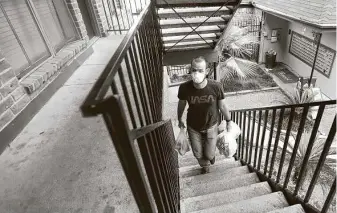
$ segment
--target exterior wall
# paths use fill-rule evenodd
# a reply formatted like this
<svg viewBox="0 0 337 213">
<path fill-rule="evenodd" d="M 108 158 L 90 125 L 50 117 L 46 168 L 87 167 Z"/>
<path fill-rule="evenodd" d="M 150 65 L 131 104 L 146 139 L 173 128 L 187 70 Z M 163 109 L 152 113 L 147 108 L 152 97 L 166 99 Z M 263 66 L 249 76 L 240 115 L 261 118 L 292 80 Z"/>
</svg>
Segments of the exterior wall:
<svg viewBox="0 0 337 213">
<path fill-rule="evenodd" d="M 66 3 L 71 14 L 77 30 L 79 38 L 84 40 L 88 41 L 89 39 L 86 29 L 85 24 L 83 20 L 81 12 L 78 5 L 77 0 L 65 0 Z"/>
<path fill-rule="evenodd" d="M 335 58 L 330 75 L 331 76 L 327 77 L 315 70 L 313 75 L 317 77 L 317 82 L 316 84 L 321 90 L 325 95 L 332 99 L 336 99 L 336 58 Z M 311 66 L 309 66 L 291 54 L 289 52 L 289 48 L 291 36 L 289 35 L 287 39 L 287 48 L 288 52 L 284 57 L 284 62 L 294 69 L 298 73 L 302 76 L 310 76 L 311 70 Z M 335 50 L 336 50 L 336 32 L 323 32 L 322 34 L 321 43 Z M 298 33 L 304 33 L 304 36 L 308 37 L 313 39 L 312 32 L 313 28 L 306 26 L 306 30 L 303 32 L 304 25 L 293 22 L 289 24 L 289 29 Z"/>
<path fill-rule="evenodd" d="M 15 75 L 11 66 L 4 57 L 0 49 L 0 132 L 34 99 L 41 93 L 43 89 L 47 87 L 51 82 L 57 78 L 58 74 L 62 67 L 64 65 L 73 58 L 85 48 L 87 47 L 88 36 L 80 10 L 78 6 L 77 0 L 64 0 L 67 5 L 77 30 L 78 38 L 82 40 L 68 45 L 55 55 L 55 57 L 49 59 L 45 62 L 19 80 Z"/>
<path fill-rule="evenodd" d="M 261 47 L 260 58 L 259 62 L 262 63 L 265 61 L 265 52 L 271 49 L 275 50 L 277 54 L 276 60 L 279 62 L 283 62 L 291 67 L 297 73 L 302 76 L 310 76 L 311 72 L 311 66 L 308 65 L 289 53 L 289 47 L 291 38 L 291 34 L 288 34 L 289 30 L 299 33 L 309 38 L 313 39 L 312 31 L 315 30 L 311 27 L 295 22 L 288 22 L 288 21 L 269 14 L 265 14 L 265 20 L 264 25 L 262 28 L 262 34 L 263 36 L 263 32 L 268 32 L 268 37 L 262 36 L 261 39 Z M 327 77 L 315 70 L 313 75 L 318 78 L 316 84 L 325 95 L 332 99 L 336 99 L 336 58 L 331 71 L 330 77 Z M 335 50 L 336 50 L 336 32 L 323 32 L 322 35 L 321 43 Z M 279 41 L 275 43 L 271 43 L 270 39 L 271 33 L 271 29 L 275 29 L 280 27 L 280 32 Z"/>
<path fill-rule="evenodd" d="M 4 57 L 0 54 L 1 59 L 0 66 L 0 130 L 9 122 L 30 102 L 30 98 L 28 96 L 25 92 L 22 86 L 19 85 L 19 81 L 15 75 L 9 64 Z"/>
<path fill-rule="evenodd" d="M 265 13 L 263 20 L 261 37 L 260 54 L 259 58 L 260 56 L 259 62 L 264 64 L 265 60 L 265 54 L 268 50 L 272 49 L 276 51 L 277 52 L 276 61 L 282 62 L 284 61 L 284 57 L 287 53 L 289 48 L 285 45 L 287 44 L 288 28 L 289 22 L 287 21 L 272 15 L 268 14 Z M 271 33 L 272 29 L 278 29 L 280 33 L 278 42 L 273 43 L 271 41 Z M 268 33 L 266 37 L 264 33 Z"/>
<path fill-rule="evenodd" d="M 106 17 L 103 5 L 103 1 L 101 0 L 91 0 L 92 5 L 93 7 L 96 20 L 101 36 L 105 36 L 104 37 L 108 35 L 107 32 L 108 28 L 107 17 Z"/>
</svg>

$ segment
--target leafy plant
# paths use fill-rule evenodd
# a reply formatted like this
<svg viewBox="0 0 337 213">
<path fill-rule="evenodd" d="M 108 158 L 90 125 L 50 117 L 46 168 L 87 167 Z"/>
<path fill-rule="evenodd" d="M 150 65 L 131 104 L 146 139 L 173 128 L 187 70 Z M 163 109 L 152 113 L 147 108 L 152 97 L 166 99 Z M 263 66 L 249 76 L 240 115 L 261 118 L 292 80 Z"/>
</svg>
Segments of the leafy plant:
<svg viewBox="0 0 337 213">
<path fill-rule="evenodd" d="M 303 185 L 305 181 L 312 177 L 324 147 L 327 136 L 318 133 L 315 138 L 313 146 L 307 163 L 305 166 L 304 175 L 300 183 L 300 189 L 303 189 Z M 337 154 L 335 149 L 329 149 L 328 155 L 322 168 L 320 173 L 321 175 L 317 183 L 319 183 L 324 191 L 326 191 L 329 183 L 335 177 L 335 173 L 334 169 L 336 165 L 336 160 L 328 157 Z M 311 134 L 306 130 L 302 135 L 296 155 L 294 163 L 294 174 L 291 180 L 293 183 L 293 185 L 296 184 L 299 177 L 300 170 L 303 163 L 309 142 Z M 286 151 L 284 166 L 288 168 L 290 161 L 291 156 L 294 151 L 294 140 L 289 140 Z M 279 143 L 277 148 L 276 159 L 277 162 L 280 162 L 283 147 L 283 143 Z M 291 135 L 295 140 L 296 136 L 295 133 L 291 131 Z"/>
<path fill-rule="evenodd" d="M 220 57 L 224 60 L 220 60 L 217 69 L 220 75 L 220 79 L 225 79 L 222 81 L 227 82 L 237 77 L 244 79 L 256 75 L 256 72 L 259 68 L 258 64 L 247 59 L 252 55 L 252 51 L 251 47 L 255 44 L 259 44 L 258 38 L 250 32 L 248 27 L 241 28 L 237 26 L 230 25 L 219 39 L 219 43 L 217 47 Z"/>
</svg>

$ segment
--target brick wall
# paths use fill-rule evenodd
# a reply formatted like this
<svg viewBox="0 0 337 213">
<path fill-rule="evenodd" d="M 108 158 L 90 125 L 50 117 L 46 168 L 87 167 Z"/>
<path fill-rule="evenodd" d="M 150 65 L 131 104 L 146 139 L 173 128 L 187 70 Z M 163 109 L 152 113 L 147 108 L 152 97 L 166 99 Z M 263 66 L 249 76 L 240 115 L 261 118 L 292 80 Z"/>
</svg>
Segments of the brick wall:
<svg viewBox="0 0 337 213">
<path fill-rule="evenodd" d="M 25 92 L 22 86 L 19 85 L 19 82 L 12 69 L 1 53 L 0 56 L 0 130 L 5 126 L 30 102 L 30 98 Z"/>
<path fill-rule="evenodd" d="M 96 21 L 98 25 L 100 32 L 102 36 L 107 36 L 108 25 L 104 9 L 102 0 L 91 0 L 92 5 L 93 5 Z"/>
<path fill-rule="evenodd" d="M 81 12 L 78 5 L 77 0 L 66 0 L 67 5 L 71 13 L 73 19 L 80 38 L 87 41 L 89 40 L 86 29 Z"/>
</svg>

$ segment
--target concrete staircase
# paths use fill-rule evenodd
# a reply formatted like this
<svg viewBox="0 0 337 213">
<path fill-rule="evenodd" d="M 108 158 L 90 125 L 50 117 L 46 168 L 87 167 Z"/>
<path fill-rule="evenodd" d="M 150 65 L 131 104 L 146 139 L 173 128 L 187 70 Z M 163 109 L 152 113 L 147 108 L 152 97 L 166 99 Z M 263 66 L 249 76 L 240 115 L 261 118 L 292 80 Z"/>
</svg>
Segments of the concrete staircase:
<svg viewBox="0 0 337 213">
<path fill-rule="evenodd" d="M 234 6 L 240 1 L 232 1 L 232 4 L 223 7 L 219 10 L 220 6 L 210 6 L 208 2 L 204 0 L 205 4 L 201 3 L 196 7 L 194 6 L 187 6 L 185 2 L 174 4 L 173 9 L 162 3 L 163 9 L 160 5 L 157 5 L 158 9 L 158 16 L 160 24 L 165 51 L 170 52 L 182 51 L 200 49 L 213 49 L 215 45 L 225 28 L 228 22 L 234 13 Z M 201 24 L 202 22 L 203 24 L 195 30 L 201 35 L 201 37 L 195 32 L 193 32 L 191 26 L 195 28 Z M 212 16 L 204 23 L 203 23 L 211 14 Z M 186 38 L 183 37 L 192 31 Z M 175 10 L 180 15 L 177 15 L 174 11 Z M 178 45 L 174 45 L 179 41 Z"/>
<path fill-rule="evenodd" d="M 282 192 L 273 192 L 267 182 L 261 182 L 255 173 L 250 173 L 247 166 L 242 166 L 239 162 L 232 159 L 225 158 L 217 153 L 216 156 L 216 163 L 212 165 L 210 173 L 206 174 L 202 174 L 199 166 L 191 151 L 184 156 L 180 156 L 179 159 L 181 210 L 182 213 L 244 213 L 304 213 L 302 206 L 298 205 L 289 206 Z"/>
</svg>

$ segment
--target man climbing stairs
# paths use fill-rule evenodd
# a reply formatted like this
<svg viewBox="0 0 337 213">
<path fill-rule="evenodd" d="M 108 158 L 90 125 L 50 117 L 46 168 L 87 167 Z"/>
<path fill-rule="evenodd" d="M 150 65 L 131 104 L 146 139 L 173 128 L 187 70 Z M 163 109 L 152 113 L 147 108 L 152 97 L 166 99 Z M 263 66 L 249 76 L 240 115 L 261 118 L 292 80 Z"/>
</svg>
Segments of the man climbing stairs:
<svg viewBox="0 0 337 213">
<path fill-rule="evenodd" d="M 221 213 L 219 212 L 227 213 L 304 213 L 302 206 L 298 205 L 289 206 L 287 201 L 282 192 L 273 192 L 271 188 L 267 182 L 261 182 L 256 173 L 251 173 L 246 166 L 242 166 L 240 162 L 233 159 L 225 158 L 216 151 L 216 163 L 211 168 L 211 172 L 207 174 L 200 174 L 201 170 L 191 151 L 184 156 L 179 157 L 180 188 L 181 204 L 181 213 Z"/>
</svg>

